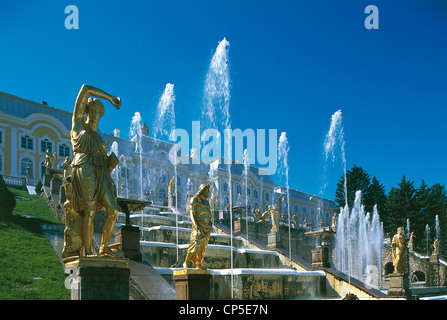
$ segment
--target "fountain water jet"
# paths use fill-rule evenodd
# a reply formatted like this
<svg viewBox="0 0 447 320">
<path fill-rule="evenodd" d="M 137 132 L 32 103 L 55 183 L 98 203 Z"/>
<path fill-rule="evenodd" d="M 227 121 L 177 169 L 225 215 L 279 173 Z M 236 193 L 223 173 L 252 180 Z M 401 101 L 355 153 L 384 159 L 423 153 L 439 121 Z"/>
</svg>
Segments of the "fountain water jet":
<svg viewBox="0 0 447 320">
<path fill-rule="evenodd" d="M 243 176 L 244 174 L 245 194 L 245 202 L 246 224 L 247 242 L 249 237 L 248 222 L 248 181 L 249 163 L 249 158 L 248 151 L 246 148 L 244 151 L 244 157 L 243 161 L 244 167 Z"/>
<path fill-rule="evenodd" d="M 142 166 L 143 166 L 142 155 L 143 151 L 142 150 L 142 122 L 141 115 L 139 112 L 135 112 L 134 116 L 132 117 L 130 129 L 129 134 L 131 140 L 135 140 L 135 153 L 139 154 L 139 180 L 138 180 L 140 184 L 140 200 L 143 200 L 143 181 L 142 177 L 143 173 Z"/>
<path fill-rule="evenodd" d="M 204 123 L 206 128 L 218 128 L 219 123 L 224 130 L 231 130 L 230 114 L 229 110 L 230 94 L 230 82 L 228 54 L 230 45 L 225 37 L 219 43 L 209 65 L 204 87 L 204 102 L 202 106 L 202 123 Z M 227 166 L 228 182 L 230 197 L 230 207 L 229 205 L 230 218 L 231 248 L 233 245 L 232 241 L 233 235 L 233 217 L 232 208 L 233 204 L 232 183 L 231 166 L 232 154 L 231 135 L 225 135 L 224 148 L 227 152 L 226 156 L 229 161 Z M 230 252 L 231 262 L 231 269 L 233 269 L 233 256 Z M 231 289 L 233 286 L 233 276 L 231 276 Z M 233 288 L 231 296 L 233 299 Z"/>
<path fill-rule="evenodd" d="M 156 119 L 154 122 L 153 130 L 154 138 L 158 139 L 158 137 L 170 140 L 172 141 L 175 128 L 175 118 L 174 101 L 175 103 L 174 85 L 170 83 L 167 83 L 163 92 L 159 100 L 157 107 L 157 112 Z M 174 163 L 174 190 L 170 190 L 168 192 L 168 197 L 171 197 L 172 191 L 174 191 L 174 197 L 175 201 L 174 205 L 176 214 L 178 213 L 178 186 L 177 165 L 178 164 Z M 178 220 L 176 215 L 176 230 L 177 246 L 176 253 L 177 263 L 179 258 L 178 243 Z M 168 206 L 172 206 L 171 199 L 168 200 Z"/>
<path fill-rule="evenodd" d="M 280 163 L 281 170 L 285 178 L 286 193 L 287 201 L 288 220 L 289 236 L 289 260 L 292 265 L 291 250 L 291 228 L 290 205 L 289 182 L 288 178 L 289 178 L 288 154 L 290 148 L 289 147 L 288 141 L 286 136 L 286 132 L 282 132 L 279 139 L 278 148 L 278 159 Z"/>
<path fill-rule="evenodd" d="M 377 206 L 374 206 L 372 218 L 370 214 L 365 212 L 362 202 L 362 190 L 357 190 L 353 208 L 350 211 L 348 205 L 341 209 L 337 225 L 336 234 L 335 256 L 334 257 L 336 268 L 341 271 L 347 273 L 349 277 L 353 277 L 366 283 L 372 287 L 378 288 L 379 284 L 382 255 L 383 237 L 383 230 L 380 221 Z M 367 273 L 373 271 L 374 277 Z"/>
</svg>

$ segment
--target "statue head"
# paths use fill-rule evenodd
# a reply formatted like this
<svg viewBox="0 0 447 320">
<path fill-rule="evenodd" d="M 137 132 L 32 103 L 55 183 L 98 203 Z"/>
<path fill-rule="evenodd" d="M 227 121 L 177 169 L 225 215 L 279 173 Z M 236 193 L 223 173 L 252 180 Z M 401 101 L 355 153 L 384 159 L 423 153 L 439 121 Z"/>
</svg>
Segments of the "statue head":
<svg viewBox="0 0 447 320">
<path fill-rule="evenodd" d="M 403 232 L 403 228 L 402 227 L 398 227 L 397 232 L 400 236 Z"/>
<path fill-rule="evenodd" d="M 102 103 L 97 99 L 91 98 L 89 98 L 86 107 L 85 112 L 87 116 L 87 122 L 89 123 L 93 123 L 97 124 L 102 116 L 104 115 L 104 107 Z"/>
<path fill-rule="evenodd" d="M 202 183 L 199 187 L 198 192 L 197 190 L 196 196 L 203 196 L 204 198 L 208 198 L 210 193 L 210 185 L 206 184 L 207 183 Z"/>
</svg>

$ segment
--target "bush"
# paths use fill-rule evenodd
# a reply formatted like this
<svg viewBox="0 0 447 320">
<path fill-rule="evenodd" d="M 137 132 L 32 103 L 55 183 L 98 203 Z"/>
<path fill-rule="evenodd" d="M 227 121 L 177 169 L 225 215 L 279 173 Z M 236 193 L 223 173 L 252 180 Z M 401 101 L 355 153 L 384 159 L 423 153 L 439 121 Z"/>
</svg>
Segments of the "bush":
<svg viewBox="0 0 447 320">
<path fill-rule="evenodd" d="M 4 213 L 10 215 L 11 215 L 14 208 L 16 204 L 16 201 L 12 192 L 8 190 L 6 186 L 2 176 L 0 174 L 0 213 Z"/>
</svg>

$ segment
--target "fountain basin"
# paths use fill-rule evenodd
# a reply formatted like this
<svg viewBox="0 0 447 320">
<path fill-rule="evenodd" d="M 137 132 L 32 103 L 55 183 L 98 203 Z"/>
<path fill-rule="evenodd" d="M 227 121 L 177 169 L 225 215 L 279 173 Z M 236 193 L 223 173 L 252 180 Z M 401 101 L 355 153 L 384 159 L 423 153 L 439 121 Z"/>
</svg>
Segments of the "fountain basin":
<svg viewBox="0 0 447 320">
<path fill-rule="evenodd" d="M 142 260 L 149 262 L 152 266 L 167 267 L 173 265 L 176 261 L 177 248 L 176 244 L 170 243 L 151 241 L 140 241 L 140 249 L 142 256 Z"/>
<path fill-rule="evenodd" d="M 281 299 L 317 299 L 326 297 L 326 280 L 324 271 L 299 271 L 291 269 L 282 269 L 234 268 L 230 269 L 210 270 L 212 278 L 211 277 L 210 295 L 212 300 L 227 300 L 232 299 L 231 294 L 231 282 L 233 282 L 233 299 L 240 300 Z M 172 276 L 174 270 L 179 270 L 179 268 L 155 268 L 173 287 L 174 283 Z"/>
<path fill-rule="evenodd" d="M 176 223 L 175 219 L 158 215 L 155 215 L 142 213 L 138 214 L 134 214 L 130 216 L 130 220 L 132 224 L 135 224 L 144 227 L 152 227 L 160 225 L 173 226 L 175 226 Z"/>
<path fill-rule="evenodd" d="M 148 228 L 144 227 L 142 228 L 143 234 L 143 239 L 150 241 L 163 242 L 177 243 L 177 239 L 176 238 L 178 233 L 178 243 L 182 244 L 189 243 L 191 229 L 182 227 L 177 228 L 174 226 L 157 226 Z"/>
</svg>

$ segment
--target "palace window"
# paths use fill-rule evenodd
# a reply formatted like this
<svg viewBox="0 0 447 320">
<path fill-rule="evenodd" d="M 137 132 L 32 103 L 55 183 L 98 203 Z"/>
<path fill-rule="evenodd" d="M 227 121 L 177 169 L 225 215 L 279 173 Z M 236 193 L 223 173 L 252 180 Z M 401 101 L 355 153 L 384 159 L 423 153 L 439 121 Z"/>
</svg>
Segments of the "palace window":
<svg viewBox="0 0 447 320">
<path fill-rule="evenodd" d="M 241 194 L 242 192 L 241 191 L 241 187 L 239 184 L 236 189 L 236 194 Z"/>
<path fill-rule="evenodd" d="M 256 199 L 258 199 L 258 190 L 255 189 L 253 193 L 253 197 Z"/>
<path fill-rule="evenodd" d="M 42 161 L 40 165 L 40 177 L 43 178 L 46 172 L 46 168 L 44 162 L 46 161 Z"/>
<path fill-rule="evenodd" d="M 69 146 L 68 146 L 64 143 L 65 144 L 60 144 L 59 147 L 59 157 L 65 158 L 66 156 L 70 156 L 70 150 Z"/>
<path fill-rule="evenodd" d="M 265 193 L 265 201 L 270 201 L 270 198 L 269 193 Z"/>
<path fill-rule="evenodd" d="M 28 134 L 24 134 L 26 135 L 21 136 L 21 148 L 31 150 L 33 150 L 33 141 L 32 136 L 31 138 Z"/>
<path fill-rule="evenodd" d="M 26 168 L 31 168 L 31 173 L 33 170 L 33 162 L 28 158 L 23 158 L 20 163 L 20 170 L 21 176 L 25 176 L 27 175 Z"/>
<path fill-rule="evenodd" d="M 41 142 L 40 151 L 44 153 L 47 151 L 45 150 L 49 150 L 50 153 L 53 153 L 52 144 L 52 142 L 45 138 L 46 139 L 42 139 Z"/>
</svg>

